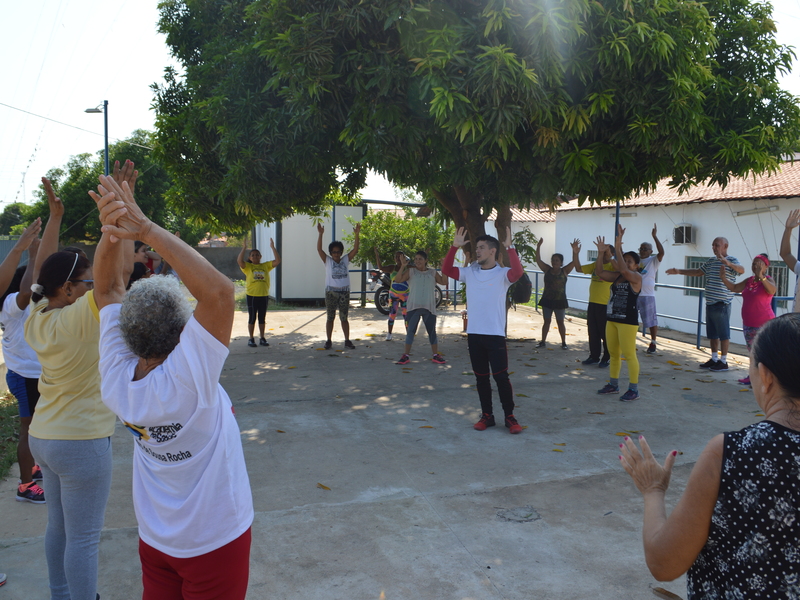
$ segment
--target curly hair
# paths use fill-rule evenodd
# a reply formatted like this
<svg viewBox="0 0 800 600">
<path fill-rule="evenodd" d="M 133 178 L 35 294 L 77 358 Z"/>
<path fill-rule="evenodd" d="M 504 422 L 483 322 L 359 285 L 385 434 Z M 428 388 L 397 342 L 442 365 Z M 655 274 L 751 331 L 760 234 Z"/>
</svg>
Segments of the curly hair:
<svg viewBox="0 0 800 600">
<path fill-rule="evenodd" d="M 171 277 L 158 276 L 145 279 L 141 279 L 133 284 L 123 301 L 119 319 L 120 335 L 130 350 L 140 358 L 164 358 L 177 346 L 182 330 L 192 314 L 192 309 L 182 292 L 179 281 Z"/>
</svg>

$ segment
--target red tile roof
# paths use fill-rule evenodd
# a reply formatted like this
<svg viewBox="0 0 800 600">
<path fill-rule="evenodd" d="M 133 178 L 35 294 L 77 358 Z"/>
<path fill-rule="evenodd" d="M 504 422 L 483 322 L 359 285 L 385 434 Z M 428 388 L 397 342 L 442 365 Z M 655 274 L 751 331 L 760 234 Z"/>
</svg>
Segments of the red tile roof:
<svg viewBox="0 0 800 600">
<path fill-rule="evenodd" d="M 529 209 L 527 210 L 513 207 L 511 208 L 512 216 L 512 222 L 556 222 L 556 217 L 555 213 L 548 210 Z M 497 216 L 496 210 L 493 210 L 488 219 L 492 221 L 496 220 Z"/>
<path fill-rule="evenodd" d="M 667 179 L 661 181 L 653 193 L 634 197 L 621 203 L 626 207 L 634 207 L 656 205 L 667 205 L 709 202 L 788 198 L 800 197 L 800 161 L 792 163 L 784 163 L 779 172 L 773 175 L 748 179 L 740 178 L 732 179 L 724 190 L 720 185 L 700 185 L 692 188 L 680 196 L 677 189 L 669 188 Z M 558 206 L 557 211 L 580 210 L 606 208 L 614 204 L 592 205 L 586 203 L 580 208 L 576 199 Z"/>
</svg>

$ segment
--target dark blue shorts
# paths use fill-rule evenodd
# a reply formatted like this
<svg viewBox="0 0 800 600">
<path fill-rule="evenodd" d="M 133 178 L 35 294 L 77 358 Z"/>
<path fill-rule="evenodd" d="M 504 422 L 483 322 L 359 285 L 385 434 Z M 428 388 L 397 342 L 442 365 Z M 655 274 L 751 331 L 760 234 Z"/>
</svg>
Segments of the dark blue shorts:
<svg viewBox="0 0 800 600">
<path fill-rule="evenodd" d="M 723 302 L 719 302 L 706 305 L 706 322 L 707 338 L 714 340 L 730 340 L 730 319 L 731 305 Z"/>
<path fill-rule="evenodd" d="M 7 371 L 6 379 L 9 390 L 17 400 L 19 413 L 20 418 L 29 418 L 33 416 L 39 398 L 38 383 L 38 378 L 26 378 L 11 370 Z"/>
</svg>

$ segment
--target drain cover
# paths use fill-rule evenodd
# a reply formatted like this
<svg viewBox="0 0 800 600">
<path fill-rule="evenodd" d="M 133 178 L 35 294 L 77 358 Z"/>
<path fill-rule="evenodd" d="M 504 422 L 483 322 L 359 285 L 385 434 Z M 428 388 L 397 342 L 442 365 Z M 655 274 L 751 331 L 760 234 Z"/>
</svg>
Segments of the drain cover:
<svg viewBox="0 0 800 600">
<path fill-rule="evenodd" d="M 538 520 L 542 517 L 530 505 L 508 509 L 502 509 L 497 512 L 497 518 L 502 521 L 517 522 L 523 523 Z"/>
</svg>

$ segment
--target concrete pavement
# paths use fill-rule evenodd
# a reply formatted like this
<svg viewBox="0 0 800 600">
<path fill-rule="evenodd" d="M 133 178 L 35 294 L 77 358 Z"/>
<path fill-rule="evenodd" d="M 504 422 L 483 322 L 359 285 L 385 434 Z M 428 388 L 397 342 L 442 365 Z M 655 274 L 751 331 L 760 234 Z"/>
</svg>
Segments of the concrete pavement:
<svg viewBox="0 0 800 600">
<path fill-rule="evenodd" d="M 569 350 L 557 344 L 539 350 L 529 338 L 541 336 L 541 316 L 528 309 L 509 312 L 509 360 L 518 420 L 527 429 L 514 437 L 501 425 L 480 433 L 471 429 L 480 412 L 459 313 L 447 311 L 439 319 L 440 346 L 449 364 L 433 365 L 426 335 L 418 335 L 407 369 L 394 364 L 402 352 L 402 340 L 384 342 L 385 320 L 373 309 L 351 309 L 351 328 L 356 350 L 344 351 L 338 323 L 332 351 L 324 351 L 324 310 L 269 311 L 269 348 L 246 347 L 246 314 L 237 313 L 231 350 L 221 381 L 234 403 L 241 428 L 255 507 L 249 598 L 359 600 L 630 599 L 653 598 L 652 587 L 659 586 L 685 597 L 685 579 L 661 585 L 646 570 L 641 547 L 642 498 L 617 462 L 619 433 L 643 433 L 661 457 L 674 448 L 681 450 L 667 502 L 674 505 L 703 446 L 718 432 L 742 428 L 760 418 L 753 395 L 735 382 L 746 373 L 747 358 L 731 356 L 731 372 L 711 374 L 696 367 L 709 356 L 682 342 L 663 340 L 656 356 L 645 355 L 646 342 L 639 338 L 641 400 L 628 404 L 595 393 L 607 379 L 608 370 L 579 364 L 588 355 L 585 325 L 578 318 L 567 324 Z M 132 439 L 119 424 L 114 437 L 114 480 L 101 543 L 99 591 L 103 600 L 141 598 L 136 525 L 130 493 Z M 0 491 L 0 570 L 9 574 L 0 599 L 49 598 L 43 548 L 47 507 L 14 502 L 16 467 Z M 623 364 L 621 387 L 628 381 Z"/>
</svg>

